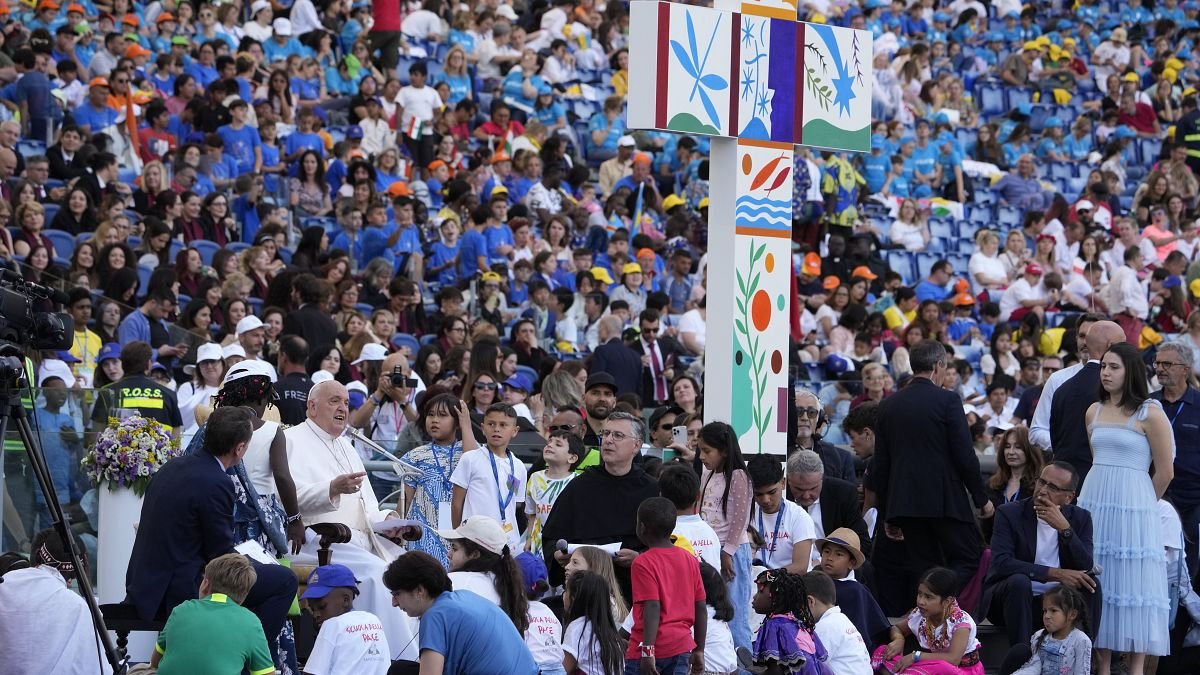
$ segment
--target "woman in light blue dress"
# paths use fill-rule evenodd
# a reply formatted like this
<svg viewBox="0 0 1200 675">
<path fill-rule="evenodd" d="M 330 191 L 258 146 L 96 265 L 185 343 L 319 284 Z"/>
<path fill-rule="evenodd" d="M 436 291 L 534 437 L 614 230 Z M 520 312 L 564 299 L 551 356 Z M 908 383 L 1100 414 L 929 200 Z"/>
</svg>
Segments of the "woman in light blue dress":
<svg viewBox="0 0 1200 675">
<path fill-rule="evenodd" d="M 1110 675 L 1112 651 L 1130 652 L 1129 675 L 1142 675 L 1146 655 L 1169 654 L 1168 601 L 1166 560 L 1160 532 L 1157 503 L 1173 478 L 1174 442 L 1170 424 L 1158 402 L 1148 398 L 1147 373 L 1136 349 L 1127 343 L 1116 344 L 1102 357 L 1100 401 L 1089 408 L 1087 418 L 1094 463 L 1080 491 L 1079 505 L 1090 512 L 1094 523 L 1094 558 L 1103 592 L 1103 606 L 1095 645 L 1099 658 L 1098 675 Z M 1152 479 L 1148 471 L 1152 462 L 1155 470 Z"/>
</svg>

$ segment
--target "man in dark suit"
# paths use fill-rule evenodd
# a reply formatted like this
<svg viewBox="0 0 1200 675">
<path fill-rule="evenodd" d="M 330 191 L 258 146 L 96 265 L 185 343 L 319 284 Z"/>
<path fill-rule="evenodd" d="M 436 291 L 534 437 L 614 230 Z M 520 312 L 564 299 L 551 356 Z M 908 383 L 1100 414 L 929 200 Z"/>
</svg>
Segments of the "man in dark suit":
<svg viewBox="0 0 1200 675">
<path fill-rule="evenodd" d="M 602 318 L 598 330 L 600 344 L 593 353 L 592 359 L 588 369 L 590 373 L 605 372 L 612 376 L 618 394 L 633 393 L 642 394 L 642 365 L 638 354 L 625 345 L 621 339 L 622 323 L 620 318 L 610 315 Z"/>
<path fill-rule="evenodd" d="M 1010 643 L 1016 645 L 1027 644 L 1034 631 L 1035 617 L 1040 622 L 1042 595 L 1054 585 L 1063 584 L 1080 591 L 1088 603 L 1088 624 L 1093 632 L 1099 624 L 1101 605 L 1101 592 L 1097 579 L 1089 574 L 1093 566 L 1092 520 L 1089 512 L 1072 504 L 1078 485 L 1078 475 L 1068 462 L 1055 461 L 1042 470 L 1032 497 L 1002 506 L 996 510 L 995 525 L 991 542 L 992 557 L 977 614 L 1005 627 Z"/>
<path fill-rule="evenodd" d="M 1124 331 L 1117 323 L 1110 321 L 1100 321 L 1091 326 L 1085 338 L 1089 359 L 1083 368 L 1056 390 L 1051 404 L 1050 425 L 1051 441 L 1055 459 L 1072 464 L 1082 483 L 1093 464 L 1088 432 L 1086 426 L 1085 414 L 1089 407 L 1098 400 L 1100 385 L 1100 359 L 1113 344 L 1126 341 Z"/>
<path fill-rule="evenodd" d="M 641 368 L 641 385 L 637 391 L 642 399 L 643 407 L 650 408 L 665 405 L 671 398 L 671 383 L 677 371 L 679 357 L 686 354 L 675 340 L 668 338 L 660 338 L 660 312 L 653 309 L 645 309 L 639 316 L 640 338 L 629 347 L 640 358 Z"/>
<path fill-rule="evenodd" d="M 310 274 L 301 274 L 294 279 L 294 293 L 299 302 L 299 308 L 286 314 L 283 325 L 283 333 L 297 335 L 303 338 L 312 350 L 335 345 L 338 331 L 335 323 L 324 308 L 328 303 L 333 291 L 327 282 Z"/>
<path fill-rule="evenodd" d="M 78 127 L 74 125 L 65 125 L 61 130 L 59 143 L 49 147 L 46 153 L 50 167 L 50 177 L 57 180 L 66 181 L 82 176 L 86 171 L 85 153 L 81 151 L 84 144 L 84 139 Z"/>
<path fill-rule="evenodd" d="M 866 524 L 862 516 L 855 484 L 824 474 L 825 467 L 821 456 L 810 450 L 800 450 L 789 457 L 787 463 L 787 480 L 790 499 L 804 508 L 814 520 L 818 539 L 839 528 L 849 528 L 859 536 L 859 541 L 868 547 L 864 553 L 869 555 L 870 538 Z"/>
<path fill-rule="evenodd" d="M 927 339 L 909 350 L 913 376 L 907 386 L 884 400 L 879 406 L 872 482 L 885 520 L 885 534 L 892 539 L 904 538 L 915 569 L 924 570 L 937 566 L 949 567 L 957 574 L 960 588 L 966 585 L 979 567 L 982 539 L 975 521 L 975 510 L 984 517 L 991 517 L 994 509 L 985 492 L 979 466 L 959 395 L 940 386 L 948 368 L 949 357 L 943 344 Z"/>
<path fill-rule="evenodd" d="M 110 152 L 100 152 L 91 156 L 88 162 L 89 170 L 80 176 L 75 184 L 76 187 L 85 191 L 91 200 L 91 205 L 99 205 L 106 195 L 116 193 L 116 183 L 119 173 L 119 165 L 116 156 Z"/>
<path fill-rule="evenodd" d="M 226 470 L 242 459 L 252 435 L 250 411 L 240 407 L 218 407 L 208 419 L 203 451 L 171 460 L 152 479 L 146 491 L 133 549 L 127 570 L 127 604 L 133 605 L 142 619 L 164 618 L 180 603 L 197 597 L 205 565 L 214 558 L 234 551 L 234 489 Z M 287 566 L 254 563 L 258 578 L 242 605 L 257 615 L 267 636 L 278 636 L 297 589 L 297 578 Z"/>
</svg>

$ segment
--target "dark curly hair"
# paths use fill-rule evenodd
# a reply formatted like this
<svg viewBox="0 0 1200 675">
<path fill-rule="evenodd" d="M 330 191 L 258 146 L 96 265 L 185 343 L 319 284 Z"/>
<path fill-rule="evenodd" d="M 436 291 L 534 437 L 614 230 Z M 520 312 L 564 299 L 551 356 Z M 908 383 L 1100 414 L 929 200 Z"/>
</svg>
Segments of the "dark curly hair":
<svg viewBox="0 0 1200 675">
<path fill-rule="evenodd" d="M 225 383 L 215 397 L 217 407 L 240 406 L 266 402 L 272 399 L 274 392 L 274 386 L 269 377 L 260 374 L 241 378 Z"/>
<path fill-rule="evenodd" d="M 762 572 L 755 581 L 760 590 L 765 590 L 771 598 L 770 614 L 792 614 L 802 626 L 810 631 L 814 629 L 816 622 L 809 608 L 807 598 L 808 594 L 806 586 L 801 575 L 792 574 L 782 569 L 773 569 Z"/>
</svg>

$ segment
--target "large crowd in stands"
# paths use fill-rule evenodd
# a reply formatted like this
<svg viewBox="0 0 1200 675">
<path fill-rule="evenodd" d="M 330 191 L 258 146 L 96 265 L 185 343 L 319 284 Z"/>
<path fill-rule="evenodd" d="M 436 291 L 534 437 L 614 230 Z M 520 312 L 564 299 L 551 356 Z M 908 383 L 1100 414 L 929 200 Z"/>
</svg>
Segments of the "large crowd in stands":
<svg viewBox="0 0 1200 675">
<path fill-rule="evenodd" d="M 188 451 L 152 479 L 129 568 L 127 605 L 161 625 L 151 665 L 164 673 L 735 673 L 1192 673 L 1200 661 L 1200 553 L 1200 229 L 1200 1 L 802 0 L 798 19 L 871 31 L 872 150 L 860 156 L 798 147 L 793 169 L 793 275 L 788 446 L 744 457 L 735 430 L 704 412 L 709 167 L 707 138 L 627 128 L 629 3 L 598 0 L 267 0 L 189 3 L 178 0 L 0 1 L 0 256 L 25 280 L 64 290 L 66 305 L 36 299 L 36 311 L 67 311 L 76 325 L 72 349 L 29 355 L 30 411 L 81 548 L 95 553 L 95 494 L 78 461 L 119 407 L 167 424 Z M 6 673 L 108 673 L 72 579 L 78 575 L 21 447 L 6 442 L 0 624 Z M 331 564 L 317 567 L 315 525 L 343 523 L 353 537 L 333 544 Z M 294 574 L 232 553 L 246 541 L 294 564 Z M 317 631 L 282 614 L 298 594 Z"/>
</svg>

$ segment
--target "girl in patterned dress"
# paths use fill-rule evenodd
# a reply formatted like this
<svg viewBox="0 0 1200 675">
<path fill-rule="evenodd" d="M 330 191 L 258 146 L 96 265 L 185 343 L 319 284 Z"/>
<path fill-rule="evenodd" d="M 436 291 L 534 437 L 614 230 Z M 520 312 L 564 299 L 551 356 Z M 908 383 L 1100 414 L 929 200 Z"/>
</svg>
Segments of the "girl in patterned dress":
<svg viewBox="0 0 1200 675">
<path fill-rule="evenodd" d="M 828 664 L 828 654 L 814 630 L 816 623 L 808 603 L 808 593 L 801 575 L 792 574 L 781 568 L 763 571 L 756 579 L 757 591 L 752 600 L 753 610 L 765 616 L 753 643 L 752 653 L 755 666 L 765 666 L 765 675 L 834 675 Z"/>
<path fill-rule="evenodd" d="M 474 451 L 478 445 L 473 435 L 467 404 L 448 393 L 440 393 L 430 397 L 423 403 L 418 425 L 430 442 L 411 451 L 404 456 L 405 461 L 422 471 L 422 475 L 406 475 L 403 479 L 406 503 L 408 507 L 407 518 L 420 522 L 424 525 L 422 538 L 409 544 L 408 549 L 422 551 L 437 559 L 445 566 L 449 566 L 449 554 L 444 540 L 435 533 L 439 529 L 452 529 L 450 505 L 453 489 L 449 478 L 465 452 Z"/>
<path fill-rule="evenodd" d="M 872 656 L 872 665 L 876 672 L 903 673 L 922 675 L 984 675 L 984 668 L 979 658 L 980 644 L 976 636 L 977 630 L 972 617 L 960 608 L 954 595 L 958 583 L 956 574 L 949 569 L 937 567 L 927 571 L 919 581 L 915 608 L 911 610 L 905 619 L 892 627 L 889 643 L 876 649 Z M 906 655 L 903 654 L 905 639 L 910 635 L 916 635 L 920 649 Z"/>
</svg>

